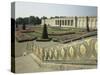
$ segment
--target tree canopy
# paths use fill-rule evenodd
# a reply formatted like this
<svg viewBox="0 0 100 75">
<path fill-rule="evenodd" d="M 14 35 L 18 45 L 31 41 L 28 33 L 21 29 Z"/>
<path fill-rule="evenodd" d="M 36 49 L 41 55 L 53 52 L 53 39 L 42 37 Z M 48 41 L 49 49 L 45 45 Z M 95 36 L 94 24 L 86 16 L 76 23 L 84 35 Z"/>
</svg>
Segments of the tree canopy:
<svg viewBox="0 0 100 75">
<path fill-rule="evenodd" d="M 41 18 L 40 18 L 37 16 L 31 16 L 29 17 L 23 17 L 25 18 L 20 17 L 16 19 L 16 24 L 19 25 L 26 24 L 37 25 L 41 24 Z"/>
</svg>

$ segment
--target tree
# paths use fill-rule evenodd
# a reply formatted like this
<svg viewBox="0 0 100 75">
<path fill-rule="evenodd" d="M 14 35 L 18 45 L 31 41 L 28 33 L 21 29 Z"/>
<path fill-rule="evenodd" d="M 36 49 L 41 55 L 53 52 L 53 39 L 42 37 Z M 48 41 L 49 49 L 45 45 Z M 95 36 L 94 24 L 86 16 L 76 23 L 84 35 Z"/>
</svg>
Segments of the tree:
<svg viewBox="0 0 100 75">
<path fill-rule="evenodd" d="M 30 24 L 33 24 L 34 26 L 35 22 L 35 17 L 34 16 L 30 16 L 29 19 Z"/>
<path fill-rule="evenodd" d="M 23 23 L 25 24 L 29 24 L 29 19 L 30 18 L 26 17 L 24 18 L 23 19 Z"/>
<path fill-rule="evenodd" d="M 17 25 L 21 24 L 22 26 L 23 23 L 26 24 L 38 25 L 41 24 L 41 20 L 38 16 L 34 17 L 36 16 L 31 16 L 29 17 L 23 17 L 25 18 L 20 17 L 16 19 L 16 23 Z"/>
<path fill-rule="evenodd" d="M 55 18 L 51 16 L 50 19 L 51 19 Z"/>
<path fill-rule="evenodd" d="M 16 28 L 18 28 L 18 23 L 15 21 Z"/>
<path fill-rule="evenodd" d="M 24 31 L 26 28 L 26 26 L 24 22 L 22 28 Z"/>
<path fill-rule="evenodd" d="M 23 19 L 24 18 L 20 17 L 16 19 L 16 24 L 23 24 Z"/>
<path fill-rule="evenodd" d="M 59 18 L 59 16 L 55 16 L 55 18 Z"/>
<path fill-rule="evenodd" d="M 26 28 L 26 24 L 29 24 L 29 19 L 30 18 L 27 17 L 23 18 L 23 24 L 22 29 L 25 30 Z"/>
<path fill-rule="evenodd" d="M 44 16 L 42 17 L 40 18 L 42 19 L 46 19 L 48 18 Z"/>
<path fill-rule="evenodd" d="M 34 23 L 38 25 L 39 24 L 41 24 L 41 19 L 39 17 L 35 17 L 36 22 Z"/>
<path fill-rule="evenodd" d="M 43 39 L 48 39 L 48 35 L 47 28 L 46 24 L 44 24 L 42 36 Z"/>
<path fill-rule="evenodd" d="M 86 26 L 88 33 L 90 31 L 88 21 L 88 15 L 86 18 Z"/>
</svg>

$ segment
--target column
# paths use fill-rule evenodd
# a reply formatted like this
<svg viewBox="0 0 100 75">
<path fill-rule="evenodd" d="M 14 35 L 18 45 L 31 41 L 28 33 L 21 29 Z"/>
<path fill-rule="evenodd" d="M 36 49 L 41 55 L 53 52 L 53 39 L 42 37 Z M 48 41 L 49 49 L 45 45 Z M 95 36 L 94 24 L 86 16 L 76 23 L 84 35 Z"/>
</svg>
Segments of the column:
<svg viewBox="0 0 100 75">
<path fill-rule="evenodd" d="M 71 25 L 71 19 L 70 21 L 70 27 Z"/>
<path fill-rule="evenodd" d="M 56 24 L 56 19 L 55 21 L 55 26 Z"/>
<path fill-rule="evenodd" d="M 61 25 L 63 25 L 63 20 L 61 20 Z"/>
<path fill-rule="evenodd" d="M 75 15 L 75 26 L 77 29 L 77 17 Z"/>
<path fill-rule="evenodd" d="M 69 25 L 69 18 L 68 20 L 68 27 Z"/>
</svg>

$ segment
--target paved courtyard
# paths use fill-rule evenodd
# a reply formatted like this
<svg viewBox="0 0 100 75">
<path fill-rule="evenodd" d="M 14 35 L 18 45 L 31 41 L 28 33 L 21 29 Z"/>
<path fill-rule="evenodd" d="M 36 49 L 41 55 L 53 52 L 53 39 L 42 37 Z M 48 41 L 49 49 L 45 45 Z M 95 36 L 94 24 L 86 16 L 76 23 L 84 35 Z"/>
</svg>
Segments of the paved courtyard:
<svg viewBox="0 0 100 75">
<path fill-rule="evenodd" d="M 35 72 L 40 72 L 45 71 L 43 72 L 50 71 L 55 71 L 59 70 L 57 71 L 62 70 L 71 70 L 84 69 L 92 69 L 96 68 L 96 65 L 81 65 L 67 64 L 62 64 L 64 65 L 60 64 L 56 64 L 52 63 L 53 64 L 49 63 L 47 64 L 45 63 L 41 65 L 36 62 L 35 60 L 36 58 L 34 60 L 34 55 L 32 54 L 30 54 L 28 55 L 15 58 L 15 63 L 16 67 L 15 68 L 17 73 L 22 73 Z M 51 66 L 48 66 L 49 65 Z"/>
</svg>

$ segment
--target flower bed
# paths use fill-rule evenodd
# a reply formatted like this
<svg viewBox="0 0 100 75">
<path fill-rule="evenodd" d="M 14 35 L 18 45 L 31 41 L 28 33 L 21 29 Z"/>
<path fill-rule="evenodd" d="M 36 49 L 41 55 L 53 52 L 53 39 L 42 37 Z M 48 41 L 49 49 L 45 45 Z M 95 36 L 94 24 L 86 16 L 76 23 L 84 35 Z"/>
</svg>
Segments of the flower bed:
<svg viewBox="0 0 100 75">
<path fill-rule="evenodd" d="M 19 32 L 17 33 L 16 34 L 16 40 L 19 42 L 31 41 L 36 39 L 35 35 L 34 37 L 33 35 L 32 37 L 24 33 Z"/>
<path fill-rule="evenodd" d="M 24 33 L 35 32 L 34 30 L 28 30 L 30 29 L 26 30 L 20 30 L 21 33 Z"/>
<path fill-rule="evenodd" d="M 56 36 L 63 35 L 75 34 L 75 32 L 67 32 L 65 33 L 52 33 L 47 35 L 51 35 Z"/>
</svg>

